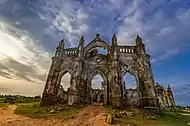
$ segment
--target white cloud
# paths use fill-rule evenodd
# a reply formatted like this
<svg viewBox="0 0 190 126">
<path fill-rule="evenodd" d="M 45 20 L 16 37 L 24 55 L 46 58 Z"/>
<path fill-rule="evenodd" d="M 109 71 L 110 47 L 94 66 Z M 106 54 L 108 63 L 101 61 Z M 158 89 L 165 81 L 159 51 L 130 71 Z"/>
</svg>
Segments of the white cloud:
<svg viewBox="0 0 190 126">
<path fill-rule="evenodd" d="M 189 13 L 190 13 L 189 9 L 181 9 L 181 8 L 173 11 L 174 16 L 177 15 L 177 20 L 176 17 L 168 17 L 167 13 L 163 11 L 165 10 L 158 10 L 153 12 L 152 13 L 153 9 L 157 8 L 161 5 L 166 4 L 168 4 L 166 0 L 162 0 L 160 1 L 149 1 L 148 5 L 145 1 L 135 1 L 132 3 L 130 8 L 126 8 L 126 9 L 122 15 L 124 22 L 121 26 L 118 27 L 118 34 L 117 32 L 118 39 L 120 44 L 131 44 L 129 45 L 135 44 L 135 37 L 138 33 L 141 36 L 146 46 L 147 52 L 152 55 L 153 55 L 154 58 L 159 58 L 156 60 L 164 60 L 170 57 L 179 53 L 180 53 L 181 48 L 182 50 L 185 44 L 184 40 L 190 39 L 188 32 L 190 32 L 190 25 L 187 23 L 190 18 Z M 151 16 L 146 14 L 151 13 Z M 173 51 L 175 50 L 180 50 L 178 51 Z"/>
<path fill-rule="evenodd" d="M 62 37 L 67 39 L 68 40 L 71 47 L 78 45 L 78 41 L 81 36 L 86 32 L 88 31 L 88 14 L 78 3 L 74 3 L 70 1 L 67 1 L 58 0 L 51 2 L 52 1 L 47 1 L 45 6 L 44 9 L 46 13 L 42 15 L 43 14 L 39 14 L 41 18 L 46 19 L 44 20 L 48 19 L 47 21 L 51 23 L 53 25 L 51 25 L 44 31 L 48 34 L 52 35 L 56 34 L 57 30 L 63 33 Z"/>
<path fill-rule="evenodd" d="M 0 94 L 9 94 L 7 95 L 13 94 L 29 96 L 41 95 L 44 87 L 45 86 L 41 84 L 31 83 L 27 81 L 22 80 L 18 80 L 6 79 L 2 77 L 0 77 Z"/>
<path fill-rule="evenodd" d="M 35 40 L 33 40 L 29 33 L 24 30 L 21 30 L 7 23 L 1 21 L 0 23 L 2 27 L 1 26 L 0 33 L 0 54 L 1 68 L 1 72 L 3 72 L 12 78 L 8 80 L 1 82 L 0 87 L 1 88 L 5 87 L 5 83 L 6 85 L 7 83 L 6 88 L 10 88 L 9 92 L 13 92 L 13 88 L 11 87 L 21 87 L 19 88 L 15 88 L 15 91 L 18 91 L 22 93 L 27 93 L 26 89 L 28 89 L 26 86 L 31 87 L 29 92 L 28 90 L 28 94 L 35 94 L 40 93 L 45 83 L 46 77 L 48 70 L 49 67 L 51 54 L 48 53 L 44 51 L 42 47 L 40 47 L 39 42 Z M 28 81 L 33 81 L 33 83 L 32 83 Z M 37 84 L 41 84 L 40 86 Z M 24 85 L 26 84 L 27 86 Z"/>
<path fill-rule="evenodd" d="M 0 4 L 3 4 L 8 1 L 6 0 L 0 0 Z"/>
<path fill-rule="evenodd" d="M 167 35 L 174 31 L 175 29 L 171 27 L 168 27 L 161 29 L 162 30 L 158 33 L 157 34 L 158 36 L 163 37 L 165 35 Z"/>
<path fill-rule="evenodd" d="M 165 60 L 169 57 L 179 53 L 179 49 L 177 48 L 173 48 L 175 49 L 171 49 L 165 53 L 157 57 L 152 59 L 151 62 L 154 63 L 161 61 L 164 61 Z"/>
<path fill-rule="evenodd" d="M 184 10 L 186 9 L 179 9 L 176 14 L 177 14 L 177 19 L 182 20 L 180 21 L 187 22 L 190 18 L 190 9 Z"/>
</svg>

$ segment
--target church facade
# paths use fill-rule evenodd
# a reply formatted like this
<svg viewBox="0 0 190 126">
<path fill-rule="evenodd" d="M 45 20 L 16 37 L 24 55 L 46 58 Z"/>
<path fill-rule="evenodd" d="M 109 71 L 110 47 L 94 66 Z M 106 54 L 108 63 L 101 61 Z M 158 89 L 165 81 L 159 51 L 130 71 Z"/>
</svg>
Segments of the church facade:
<svg viewBox="0 0 190 126">
<path fill-rule="evenodd" d="M 81 37 L 78 47 L 74 48 L 65 48 L 65 44 L 64 39 L 60 42 L 55 54 L 52 58 L 52 61 L 45 86 L 42 98 L 41 105 L 42 106 L 50 105 L 58 103 L 62 103 L 70 105 L 79 104 L 91 104 L 94 102 L 100 102 L 105 105 L 111 105 L 116 107 L 129 106 L 133 106 L 145 108 L 158 108 L 160 105 L 160 99 L 162 99 L 157 96 L 160 94 L 155 84 L 152 72 L 150 60 L 150 55 L 146 53 L 145 46 L 143 42 L 141 37 L 137 35 L 134 46 L 118 45 L 117 38 L 113 34 L 111 46 L 101 38 L 98 33 L 95 38 L 88 44 L 84 47 L 84 39 L 85 38 Z M 123 78 L 126 73 L 129 73 L 134 76 L 136 80 L 137 88 L 132 90 L 133 89 L 126 89 L 125 85 Z M 63 93 L 60 93 L 61 89 L 60 88 L 61 78 L 67 73 L 71 74 L 70 86 L 68 90 Z M 97 74 L 101 75 L 103 79 L 102 86 L 102 90 L 92 90 L 92 78 Z M 106 52 L 106 54 L 100 54 L 97 48 L 103 48 Z M 59 94 L 62 94 L 62 98 L 61 98 Z"/>
</svg>

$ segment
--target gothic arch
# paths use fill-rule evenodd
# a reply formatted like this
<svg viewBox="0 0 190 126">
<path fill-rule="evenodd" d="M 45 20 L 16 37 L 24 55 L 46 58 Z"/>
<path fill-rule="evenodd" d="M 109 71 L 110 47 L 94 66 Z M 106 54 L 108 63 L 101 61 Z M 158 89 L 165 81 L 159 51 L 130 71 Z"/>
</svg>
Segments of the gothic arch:
<svg viewBox="0 0 190 126">
<path fill-rule="evenodd" d="M 44 91 L 42 101 L 43 105 L 53 104 L 58 102 L 56 99 L 57 90 L 61 81 L 62 76 L 67 72 L 69 72 L 71 76 L 71 86 L 69 90 L 69 106 L 79 102 L 84 103 L 89 103 L 89 93 L 91 89 L 91 83 L 92 79 L 95 75 L 100 74 L 104 81 L 103 86 L 107 88 L 106 91 L 108 104 L 118 107 L 122 107 L 122 80 L 125 73 L 128 72 L 133 75 L 136 79 L 138 89 L 140 87 L 139 91 L 142 95 L 141 96 L 141 101 L 142 107 L 157 107 L 156 99 L 154 88 L 155 90 L 154 80 L 152 74 L 149 57 L 146 53 L 144 45 L 142 40 L 138 35 L 135 40 L 137 45 L 131 46 L 126 46 L 118 45 L 117 39 L 115 35 L 113 35 L 112 40 L 112 45 L 110 45 L 100 38 L 99 34 L 97 34 L 94 40 L 93 40 L 86 46 L 84 46 L 84 41 L 83 36 L 79 42 L 79 46 L 74 48 L 65 48 L 64 40 L 61 41 L 56 49 L 56 52 L 52 59 L 52 64 L 49 72 Z M 101 55 L 97 53 L 96 47 L 100 47 L 107 51 L 109 55 Z"/>
<path fill-rule="evenodd" d="M 92 80 L 94 76 L 98 75 L 98 74 L 102 77 L 104 85 L 105 85 L 104 90 L 104 105 L 107 105 L 108 101 L 108 79 L 105 73 L 104 71 L 103 73 L 103 71 L 99 69 L 96 69 L 92 71 L 89 75 L 89 77 L 87 83 L 87 87 L 90 87 L 86 89 L 89 90 L 86 92 L 90 92 L 92 84 Z"/>
<path fill-rule="evenodd" d="M 126 68 L 128 69 L 123 69 L 121 72 L 121 78 L 123 82 L 123 77 L 124 77 L 126 73 L 130 73 L 131 75 L 135 77 L 136 82 L 137 86 L 137 90 L 139 90 L 140 84 L 138 75 L 136 71 L 130 68 Z M 125 67 L 124 65 L 123 67 Z"/>
<path fill-rule="evenodd" d="M 71 70 L 67 68 L 65 69 L 60 71 L 58 77 L 57 81 L 57 85 L 60 85 L 62 77 L 67 73 L 69 73 L 71 77 L 70 84 L 71 85 L 72 80 L 71 82 L 72 78 L 72 70 Z"/>
<path fill-rule="evenodd" d="M 90 73 L 89 80 L 91 81 L 95 75 L 96 76 L 98 74 L 100 74 L 104 81 L 105 82 L 107 82 L 107 78 L 104 72 L 101 72 L 103 71 L 99 69 L 95 69 L 94 71 Z"/>
<path fill-rule="evenodd" d="M 110 53 L 111 53 L 111 46 L 109 45 L 100 38 L 98 34 L 95 39 L 85 47 L 84 52 L 84 54 L 87 54 L 88 51 L 92 50 L 92 49 L 97 47 L 101 47 L 106 50 Z"/>
</svg>

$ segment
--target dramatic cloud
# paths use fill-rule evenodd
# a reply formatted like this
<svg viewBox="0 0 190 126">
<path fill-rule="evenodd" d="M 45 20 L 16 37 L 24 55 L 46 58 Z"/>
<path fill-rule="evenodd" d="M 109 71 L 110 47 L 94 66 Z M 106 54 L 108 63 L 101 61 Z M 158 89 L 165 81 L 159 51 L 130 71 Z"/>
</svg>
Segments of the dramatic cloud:
<svg viewBox="0 0 190 126">
<path fill-rule="evenodd" d="M 185 104 L 186 100 L 180 100 L 181 96 L 185 94 L 184 98 L 188 97 L 190 93 L 188 88 L 189 82 L 188 78 L 178 77 L 180 72 L 180 76 L 189 76 L 190 74 L 186 71 L 190 70 L 187 64 L 190 63 L 188 59 L 189 53 L 190 41 L 190 27 L 189 23 L 190 17 L 190 11 L 188 1 L 170 0 L 109 0 L 105 1 L 99 0 L 89 0 L 85 1 L 81 0 L 42 0 L 38 1 L 26 0 L 15 1 L 11 0 L 0 0 L 0 75 L 9 86 L 0 86 L 0 91 L 13 92 L 14 82 L 31 84 L 34 92 L 33 94 L 37 93 L 35 89 L 39 89 L 38 93 L 43 90 L 43 85 L 40 88 L 39 84 L 45 83 L 47 73 L 50 63 L 50 59 L 53 55 L 58 42 L 64 38 L 66 41 L 66 47 L 76 47 L 81 36 L 83 35 L 85 40 L 85 46 L 94 38 L 96 33 L 100 33 L 101 37 L 110 44 L 110 41 L 113 34 L 116 34 L 118 38 L 118 43 L 123 45 L 125 44 L 134 45 L 136 35 L 140 33 L 146 46 L 147 51 L 151 56 L 153 72 L 156 81 L 165 84 L 172 84 L 179 104 Z M 65 83 L 69 81 L 69 77 L 68 75 L 63 79 Z M 101 79 L 95 79 L 95 83 L 100 83 Z M 179 69 L 179 67 L 183 67 L 185 69 Z M 21 84 L 24 90 L 24 84 Z M 69 84 L 65 84 L 67 88 Z M 184 94 L 180 93 L 184 90 Z M 5 83 L 1 81 L 0 84 Z"/>
<path fill-rule="evenodd" d="M 39 46 L 38 42 L 33 40 L 27 31 L 23 31 L 5 23 L 0 22 L 2 27 L 0 30 L 0 44 L 2 45 L 0 48 L 2 57 L 1 55 L 0 61 L 1 59 L 0 67 L 1 65 L 0 70 L 7 71 L 16 76 L 32 82 L 32 78 L 35 79 L 39 79 L 37 80 L 43 81 L 45 80 L 42 75 L 46 74 L 49 64 L 50 60 L 49 62 L 50 56 L 48 55 L 49 54 L 44 52 L 42 48 L 39 48 Z"/>
</svg>

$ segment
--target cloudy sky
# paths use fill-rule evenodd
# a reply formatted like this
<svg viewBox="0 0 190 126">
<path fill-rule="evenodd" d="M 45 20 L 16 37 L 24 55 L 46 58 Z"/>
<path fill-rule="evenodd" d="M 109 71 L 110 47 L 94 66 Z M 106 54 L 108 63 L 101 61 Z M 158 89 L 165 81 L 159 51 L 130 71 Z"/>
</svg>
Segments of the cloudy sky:
<svg viewBox="0 0 190 126">
<path fill-rule="evenodd" d="M 167 87 L 167 84 L 171 84 L 178 105 L 190 105 L 190 32 L 190 0 L 0 0 L 0 93 L 7 94 L 38 95 L 42 93 L 50 63 L 50 58 L 54 55 L 55 49 L 59 41 L 64 38 L 66 41 L 66 47 L 71 47 L 78 46 L 78 41 L 83 34 L 85 39 L 85 44 L 87 44 L 94 38 L 96 33 L 100 33 L 102 38 L 110 43 L 111 37 L 115 32 L 118 38 L 119 44 L 134 44 L 135 35 L 138 33 L 143 39 L 146 46 L 147 51 L 151 56 L 152 67 L 155 80 Z"/>
</svg>

